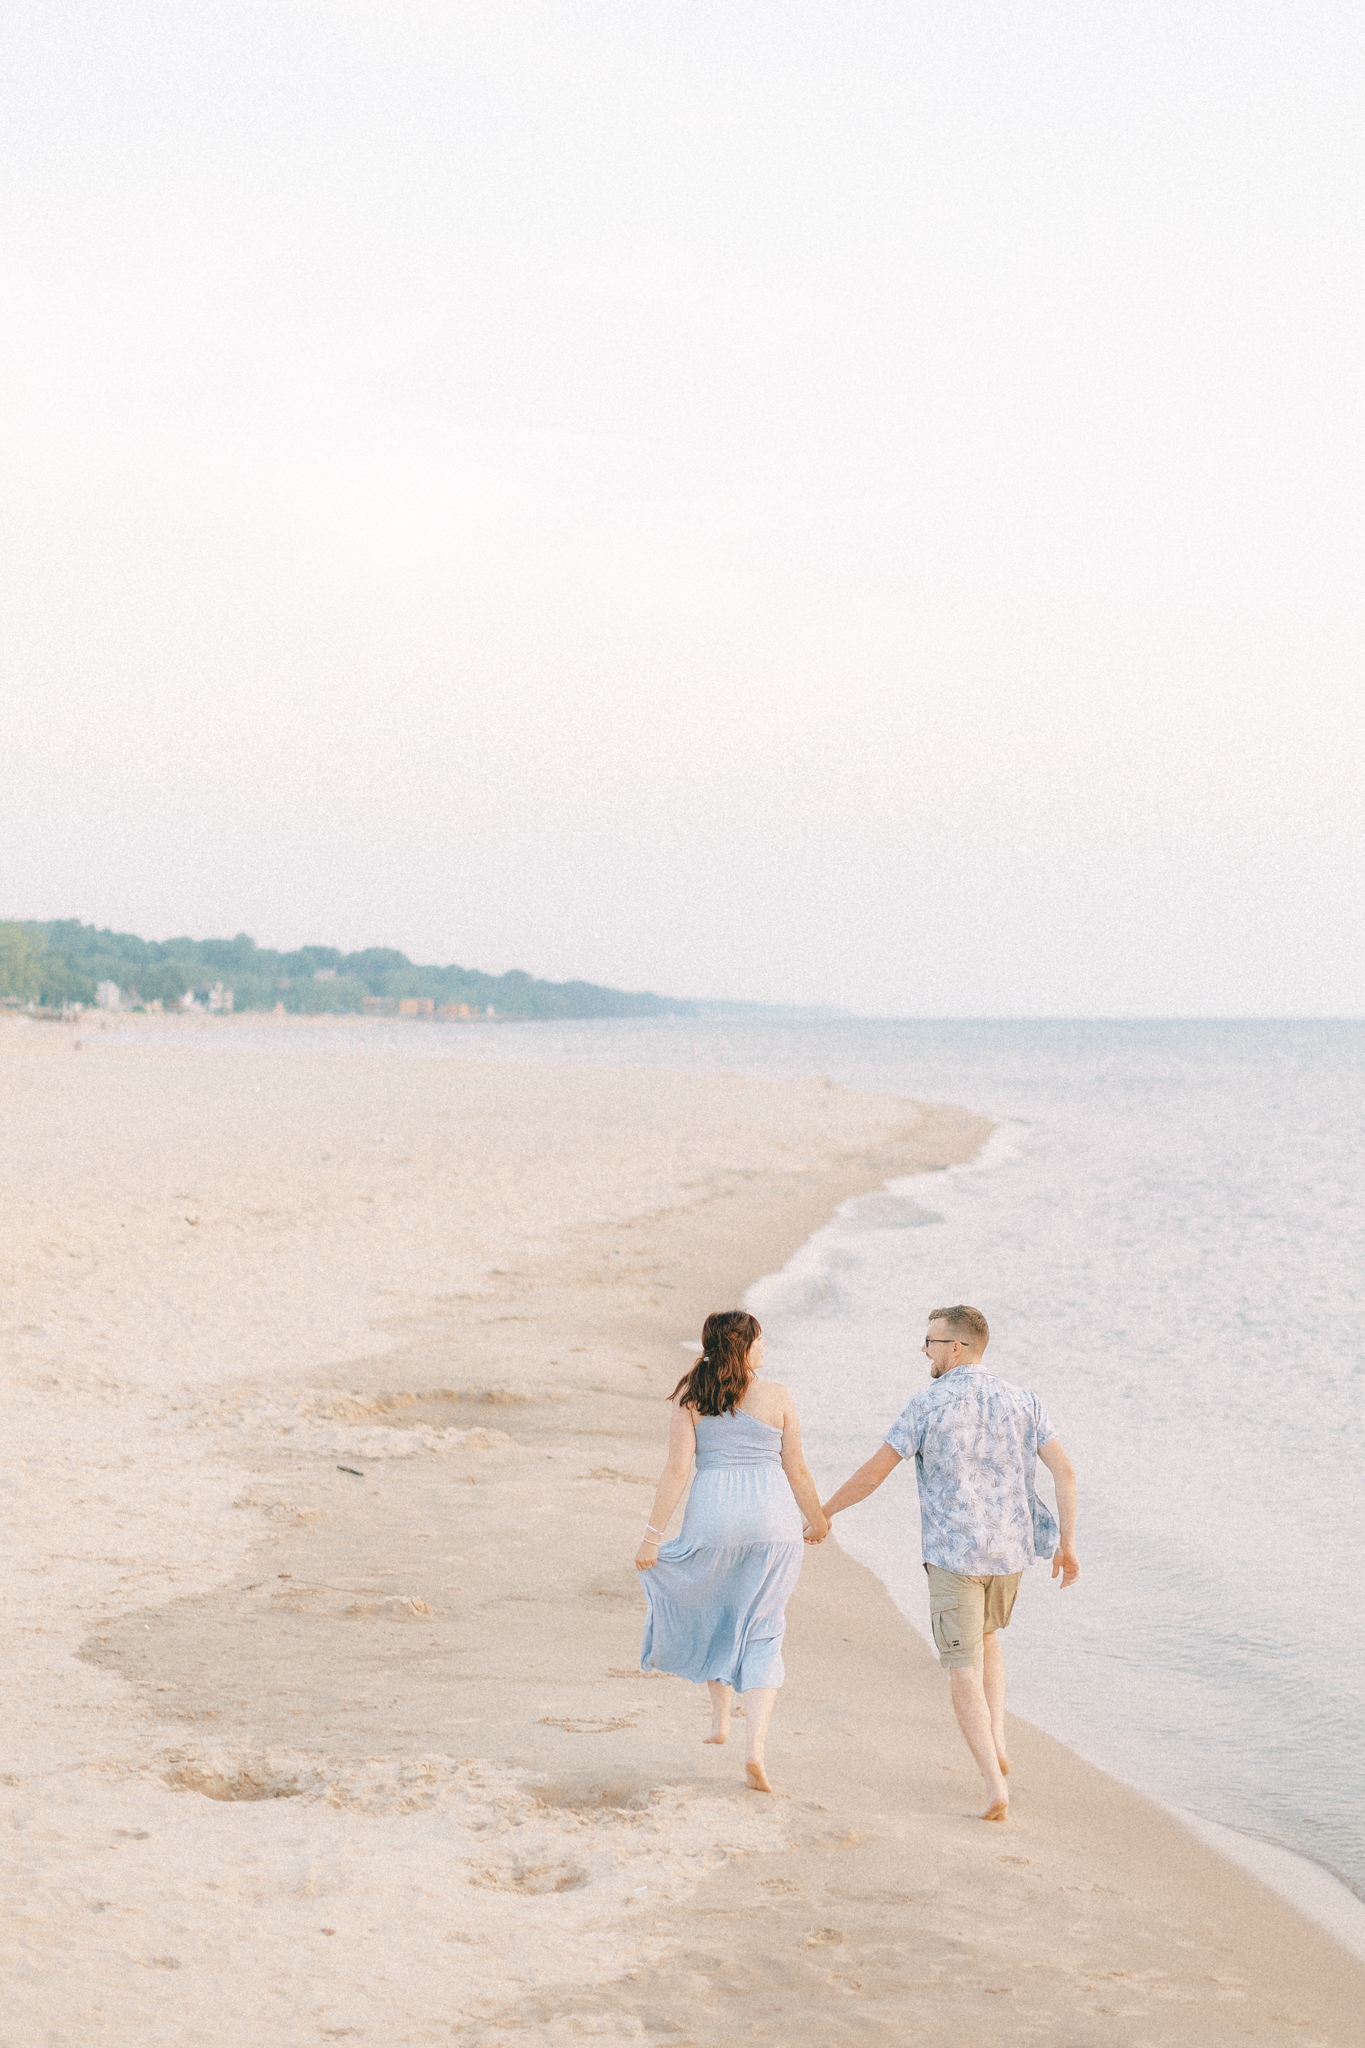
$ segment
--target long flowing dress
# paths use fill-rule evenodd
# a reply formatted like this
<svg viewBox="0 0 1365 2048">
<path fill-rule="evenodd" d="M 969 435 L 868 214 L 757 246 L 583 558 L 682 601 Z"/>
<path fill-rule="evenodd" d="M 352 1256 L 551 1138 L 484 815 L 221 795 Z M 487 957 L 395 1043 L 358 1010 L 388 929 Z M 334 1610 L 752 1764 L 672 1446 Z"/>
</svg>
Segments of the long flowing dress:
<svg viewBox="0 0 1365 2048">
<path fill-rule="evenodd" d="M 696 1417 L 696 1472 L 679 1536 L 659 1548 L 657 1565 L 640 1575 L 648 1604 L 641 1654 L 641 1669 L 666 1671 L 695 1681 L 720 1680 L 741 1691 L 782 1685 L 785 1608 L 799 1576 L 803 1554 L 803 1519 L 780 1461 L 782 1430 L 739 1410 L 720 1416 Z"/>
</svg>

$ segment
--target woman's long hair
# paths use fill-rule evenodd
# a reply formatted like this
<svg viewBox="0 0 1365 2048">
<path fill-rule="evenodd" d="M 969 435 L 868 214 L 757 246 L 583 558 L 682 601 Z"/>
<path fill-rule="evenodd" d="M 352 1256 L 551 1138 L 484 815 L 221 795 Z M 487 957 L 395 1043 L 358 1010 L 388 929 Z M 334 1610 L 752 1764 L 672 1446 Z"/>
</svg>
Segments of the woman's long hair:
<svg viewBox="0 0 1365 2048">
<path fill-rule="evenodd" d="M 669 1398 L 706 1416 L 729 1414 L 742 1399 L 752 1376 L 747 1363 L 750 1349 L 762 1331 L 756 1318 L 745 1311 L 718 1312 L 707 1317 L 703 1330 L 703 1353 L 678 1383 Z"/>
</svg>

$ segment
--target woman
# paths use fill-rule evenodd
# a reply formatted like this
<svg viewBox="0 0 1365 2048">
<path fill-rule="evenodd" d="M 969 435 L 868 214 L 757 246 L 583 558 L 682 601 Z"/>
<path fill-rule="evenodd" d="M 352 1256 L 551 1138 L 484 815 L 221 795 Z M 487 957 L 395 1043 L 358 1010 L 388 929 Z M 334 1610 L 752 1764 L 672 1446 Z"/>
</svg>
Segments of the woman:
<svg viewBox="0 0 1365 2048">
<path fill-rule="evenodd" d="M 636 1556 L 648 1603 L 640 1665 L 708 1683 L 714 1712 L 709 1743 L 725 1744 L 729 1730 L 732 1687 L 745 1695 L 748 1739 L 747 1776 L 754 1790 L 772 1791 L 764 1766 L 765 1736 L 784 1674 L 781 1653 L 787 1603 L 800 1572 L 803 1515 L 806 1542 L 823 1542 L 829 1526 L 801 1451 L 799 1421 L 791 1396 L 782 1386 L 757 1381 L 763 1354 L 762 1330 L 753 1315 L 733 1310 L 706 1318 L 702 1355 L 673 1391 L 668 1454 L 645 1535 Z M 667 1524 L 687 1482 L 695 1455 L 696 1473 L 679 1537 L 660 1547 Z"/>
</svg>

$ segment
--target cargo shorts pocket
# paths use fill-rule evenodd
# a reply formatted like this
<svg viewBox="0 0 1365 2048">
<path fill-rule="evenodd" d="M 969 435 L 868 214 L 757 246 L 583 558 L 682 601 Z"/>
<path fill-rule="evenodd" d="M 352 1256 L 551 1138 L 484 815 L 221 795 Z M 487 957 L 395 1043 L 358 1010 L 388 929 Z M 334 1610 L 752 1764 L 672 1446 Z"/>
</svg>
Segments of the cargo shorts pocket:
<svg viewBox="0 0 1365 2048">
<path fill-rule="evenodd" d="M 946 1595 L 931 1595 L 930 1603 L 932 1632 L 936 1646 L 941 1653 L 951 1653 L 962 1650 L 963 1642 L 957 1594 Z"/>
</svg>

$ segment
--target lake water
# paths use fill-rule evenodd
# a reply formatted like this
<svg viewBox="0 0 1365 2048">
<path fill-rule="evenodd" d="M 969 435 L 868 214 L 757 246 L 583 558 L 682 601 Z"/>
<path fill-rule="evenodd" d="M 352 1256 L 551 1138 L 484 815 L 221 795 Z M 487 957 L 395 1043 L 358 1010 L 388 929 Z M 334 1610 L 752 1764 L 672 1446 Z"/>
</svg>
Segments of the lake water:
<svg viewBox="0 0 1365 2048">
<path fill-rule="evenodd" d="M 1007 1643 L 1012 1706 L 1105 1768 L 1176 1807 L 1310 1859 L 1365 1899 L 1362 1508 L 1365 1481 L 1365 1023 L 801 1023 L 634 1021 L 558 1025 L 313 1027 L 196 1034 L 198 1044 L 361 1045 L 380 1053 L 719 1069 L 774 1079 L 819 1072 L 844 1085 L 961 1104 L 991 1116 L 1000 1127 L 974 1166 L 917 1177 L 852 1203 L 749 1299 L 766 1326 L 770 1369 L 797 1391 L 816 1477 L 830 1486 L 864 1459 L 928 1371 L 919 1349 L 929 1306 L 962 1299 L 982 1307 L 993 1328 L 988 1367 L 1037 1390 L 1079 1471 L 1083 1580 L 1063 1596 L 1040 1567 L 1027 1576 Z M 914 1626 L 928 1632 L 913 1471 L 902 1467 L 871 1501 L 839 1518 L 839 1541 L 881 1577 Z"/>
</svg>

